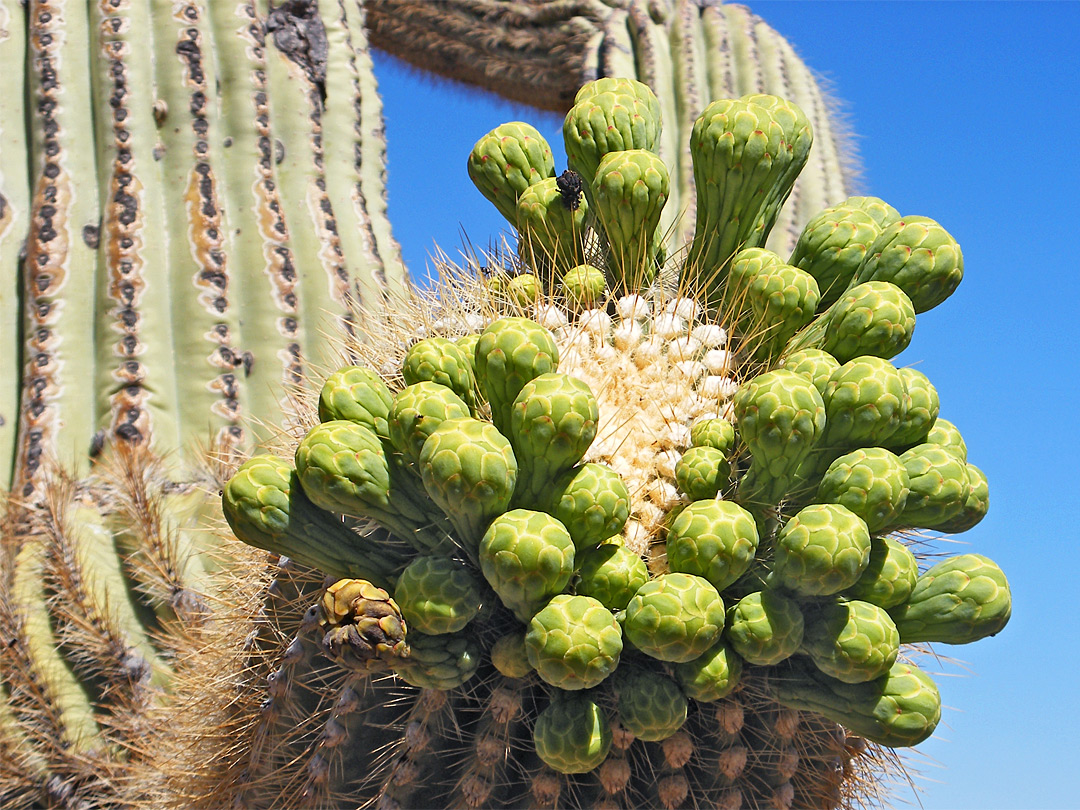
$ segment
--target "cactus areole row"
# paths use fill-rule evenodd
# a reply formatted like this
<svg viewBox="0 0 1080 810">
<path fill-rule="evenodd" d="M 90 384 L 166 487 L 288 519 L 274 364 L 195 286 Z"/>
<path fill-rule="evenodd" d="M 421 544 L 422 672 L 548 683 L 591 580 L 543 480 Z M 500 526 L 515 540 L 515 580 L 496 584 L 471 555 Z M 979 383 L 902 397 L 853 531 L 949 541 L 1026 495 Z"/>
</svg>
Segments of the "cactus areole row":
<svg viewBox="0 0 1080 810">
<path fill-rule="evenodd" d="M 647 86 L 631 79 L 604 79 L 582 86 L 563 126 L 570 174 L 559 174 L 543 136 L 524 122 L 506 123 L 480 139 L 468 159 L 469 176 L 520 233 L 518 271 L 481 280 L 490 307 L 476 330 L 438 329 L 409 347 L 399 370 L 347 367 L 328 377 L 319 400 L 319 419 L 288 458 L 257 456 L 243 464 L 223 490 L 224 513 L 240 540 L 311 566 L 336 580 L 317 602 L 323 654 L 353 673 L 387 673 L 415 687 L 455 696 L 502 690 L 529 705 L 521 744 L 497 734 L 499 767 L 519 768 L 536 804 L 598 803 L 725 806 L 837 806 L 846 800 L 829 740 L 891 748 L 914 746 L 931 736 L 942 715 L 938 686 L 915 662 L 924 642 L 966 644 L 998 633 L 1011 617 L 1010 589 L 999 566 L 975 552 L 919 564 L 928 532 L 956 533 L 975 526 L 989 509 L 987 484 L 954 425 L 939 417 L 938 392 L 924 375 L 889 362 L 911 341 L 916 315 L 940 304 L 960 283 L 964 266 L 959 246 L 936 221 L 903 215 L 876 197 L 851 197 L 811 219 L 787 260 L 762 247 L 812 145 L 812 130 L 801 109 L 779 97 L 759 94 L 711 102 L 696 121 L 690 145 L 697 191 L 696 234 L 685 254 L 668 258 L 658 227 L 667 196 L 668 170 L 655 152 L 661 131 L 660 104 Z M 630 370 L 619 384 L 659 374 L 660 386 L 684 392 L 665 405 L 666 440 L 642 440 L 630 415 L 647 410 L 646 398 L 605 415 L 611 381 L 595 391 L 585 378 L 622 363 Z M 731 706 L 757 707 L 778 743 L 741 759 Z M 464 803 L 479 807 L 516 801 L 490 773 Z M 388 781 L 377 790 L 400 804 L 432 801 L 440 786 L 428 784 L 423 798 L 394 795 Z M 347 531 L 340 515 L 370 520 L 378 532 Z M 644 442 L 649 462 L 626 459 Z"/>
</svg>

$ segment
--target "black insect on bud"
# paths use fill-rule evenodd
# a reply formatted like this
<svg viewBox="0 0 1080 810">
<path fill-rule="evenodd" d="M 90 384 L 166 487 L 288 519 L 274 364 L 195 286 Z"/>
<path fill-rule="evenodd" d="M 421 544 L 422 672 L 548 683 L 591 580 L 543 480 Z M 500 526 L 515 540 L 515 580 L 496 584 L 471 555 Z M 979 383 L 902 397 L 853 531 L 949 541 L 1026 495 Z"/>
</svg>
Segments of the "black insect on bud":
<svg viewBox="0 0 1080 810">
<path fill-rule="evenodd" d="M 561 196 L 563 204 L 567 210 L 576 210 L 579 208 L 583 187 L 581 177 L 575 171 L 567 169 L 556 179 L 556 184 Z"/>
</svg>

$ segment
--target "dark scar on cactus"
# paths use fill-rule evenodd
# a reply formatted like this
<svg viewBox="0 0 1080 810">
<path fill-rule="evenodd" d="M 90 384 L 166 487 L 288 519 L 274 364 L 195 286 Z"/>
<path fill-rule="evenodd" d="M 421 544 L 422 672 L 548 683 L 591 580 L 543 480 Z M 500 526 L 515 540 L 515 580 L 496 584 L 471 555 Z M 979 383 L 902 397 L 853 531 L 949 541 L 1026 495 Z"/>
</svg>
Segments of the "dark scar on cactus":
<svg viewBox="0 0 1080 810">
<path fill-rule="evenodd" d="M 576 210 L 579 208 L 581 196 L 583 192 L 583 187 L 581 177 L 574 171 L 567 168 L 556 180 L 556 185 L 561 196 L 562 202 L 567 210 Z"/>
</svg>

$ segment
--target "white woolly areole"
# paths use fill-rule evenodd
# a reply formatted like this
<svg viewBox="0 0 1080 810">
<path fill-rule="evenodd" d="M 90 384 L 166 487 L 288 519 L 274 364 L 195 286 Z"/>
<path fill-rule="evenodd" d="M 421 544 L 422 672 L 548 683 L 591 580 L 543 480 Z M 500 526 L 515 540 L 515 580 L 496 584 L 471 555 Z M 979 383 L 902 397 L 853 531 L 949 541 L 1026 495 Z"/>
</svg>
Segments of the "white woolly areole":
<svg viewBox="0 0 1080 810">
<path fill-rule="evenodd" d="M 686 321 L 692 321 L 698 318 L 701 312 L 701 307 L 695 300 L 684 297 L 679 297 L 667 302 L 664 307 L 664 312 L 670 313 Z"/>
<path fill-rule="evenodd" d="M 690 335 L 699 341 L 707 349 L 719 348 L 726 345 L 728 337 L 725 329 L 717 324 L 699 324 L 691 330 Z"/>
<path fill-rule="evenodd" d="M 649 317 L 651 310 L 651 306 L 648 301 L 641 296 L 636 294 L 632 294 L 620 298 L 616 305 L 616 310 L 620 317 L 624 319 L 635 320 L 641 320 Z"/>
<path fill-rule="evenodd" d="M 612 341 L 615 348 L 623 351 L 627 351 L 641 342 L 644 336 L 644 331 L 640 323 L 632 320 L 626 320 L 617 325 L 614 329 L 612 335 Z"/>
<path fill-rule="evenodd" d="M 718 375 L 722 375 L 731 371 L 734 367 L 735 360 L 731 352 L 723 349 L 713 349 L 708 351 L 702 356 L 701 361 L 711 374 Z"/>
<path fill-rule="evenodd" d="M 566 312 L 556 305 L 552 304 L 539 304 L 536 309 L 536 321 L 549 330 L 554 331 L 568 324 L 568 318 Z"/>
<path fill-rule="evenodd" d="M 677 315 L 670 313 L 662 313 L 654 317 L 651 330 L 652 334 L 664 339 L 672 339 L 686 333 L 686 324 L 685 320 Z"/>
</svg>

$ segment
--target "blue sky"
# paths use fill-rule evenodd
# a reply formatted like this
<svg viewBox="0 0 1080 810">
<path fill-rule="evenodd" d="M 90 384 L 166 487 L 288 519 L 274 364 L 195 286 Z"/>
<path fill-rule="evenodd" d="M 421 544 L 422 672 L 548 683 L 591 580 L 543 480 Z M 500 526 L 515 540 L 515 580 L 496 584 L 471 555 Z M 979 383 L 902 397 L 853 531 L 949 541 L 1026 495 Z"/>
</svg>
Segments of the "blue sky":
<svg viewBox="0 0 1080 810">
<path fill-rule="evenodd" d="M 1080 666 L 1080 539 L 1074 510 L 1080 505 L 1080 418 L 1077 414 L 1080 343 L 1080 262 L 1077 251 L 1080 154 L 1080 3 L 881 2 L 746 2 L 793 43 L 808 64 L 829 79 L 859 140 L 864 192 L 882 197 L 904 213 L 935 217 L 959 240 L 965 255 L 965 280 L 947 303 L 919 317 L 914 339 L 897 364 L 917 364 L 939 389 L 943 416 L 958 424 L 966 439 L 971 461 L 987 472 L 992 507 L 985 521 L 960 539 L 999 562 L 1010 578 L 1014 600 L 1013 620 L 1000 636 L 964 647 L 939 646 L 939 652 L 964 660 L 937 678 L 947 707 L 941 727 L 909 760 L 921 774 L 921 802 L 926 809 L 1080 808 L 1074 775 L 1080 691 L 1074 674 Z M 557 146 L 561 120 L 472 91 L 424 79 L 377 54 L 376 69 L 385 103 L 389 148 L 390 214 L 410 269 L 419 276 L 435 243 L 453 254 L 466 234 L 477 245 L 487 245 L 503 226 L 500 215 L 476 193 L 465 172 L 466 155 L 477 138 L 505 120 L 531 120 Z"/>
</svg>

